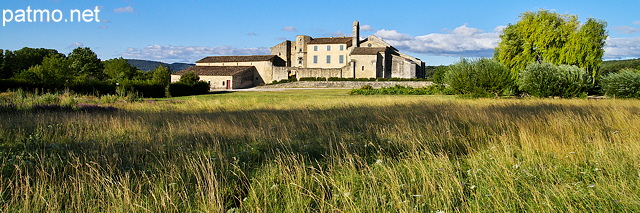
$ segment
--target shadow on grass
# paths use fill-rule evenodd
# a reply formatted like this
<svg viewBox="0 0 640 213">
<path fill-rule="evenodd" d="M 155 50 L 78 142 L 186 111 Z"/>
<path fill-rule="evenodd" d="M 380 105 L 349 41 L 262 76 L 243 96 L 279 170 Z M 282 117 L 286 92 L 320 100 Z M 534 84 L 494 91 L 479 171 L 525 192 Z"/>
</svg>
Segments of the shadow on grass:
<svg viewBox="0 0 640 213">
<path fill-rule="evenodd" d="M 352 155 L 358 156 L 371 165 L 380 157 L 394 159 L 404 154 L 418 152 L 443 153 L 453 158 L 463 157 L 487 146 L 496 137 L 506 134 L 516 134 L 518 127 L 507 123 L 517 120 L 538 118 L 563 113 L 571 113 L 581 116 L 591 115 L 596 109 L 544 103 L 540 104 L 478 107 L 448 103 L 433 104 L 407 104 L 378 107 L 364 106 L 349 106 L 324 109 L 303 109 L 281 110 L 269 109 L 238 111 L 152 112 L 136 112 L 117 110 L 78 110 L 74 108 L 47 107 L 21 111 L 14 106 L 0 106 L 0 113 L 13 118 L 2 121 L 8 127 L 23 128 L 24 136 L 15 132 L 13 137 L 0 139 L 0 146 L 4 150 L 0 156 L 7 162 L 15 162 L 20 155 L 20 161 L 36 162 L 35 155 L 57 162 L 60 172 L 70 165 L 66 162 L 73 156 L 83 156 L 83 161 L 94 162 L 103 167 L 113 169 L 116 174 L 127 174 L 148 175 L 162 173 L 162 168 L 169 164 L 184 164 L 183 156 L 202 156 L 215 160 L 217 168 L 227 183 L 238 189 L 226 198 L 227 205 L 236 208 L 247 195 L 252 177 L 268 163 L 283 155 L 298 155 L 313 164 L 328 164 L 332 159 Z M 37 132 L 38 127 L 50 125 L 53 121 L 72 123 L 77 119 L 83 119 L 95 116 L 100 120 L 120 119 L 126 121 L 145 121 L 146 125 L 140 128 L 149 133 L 149 137 L 138 136 L 129 130 L 111 134 L 95 140 L 78 139 L 70 133 L 68 137 L 54 136 L 43 137 L 42 132 Z M 2 171 L 4 177 L 13 177 L 15 167 L 9 163 Z M 21 164 L 24 170 L 35 170 L 39 167 L 34 164 Z M 24 118 L 33 122 L 10 124 Z M 176 129 L 169 129 L 170 124 L 182 124 Z M 82 133 L 101 135 L 100 129 L 96 128 L 93 133 Z M 460 109 L 466 109 L 469 113 L 459 113 Z M 482 113 L 485 117 L 474 117 Z M 62 115 L 60 111 L 73 116 Z"/>
</svg>

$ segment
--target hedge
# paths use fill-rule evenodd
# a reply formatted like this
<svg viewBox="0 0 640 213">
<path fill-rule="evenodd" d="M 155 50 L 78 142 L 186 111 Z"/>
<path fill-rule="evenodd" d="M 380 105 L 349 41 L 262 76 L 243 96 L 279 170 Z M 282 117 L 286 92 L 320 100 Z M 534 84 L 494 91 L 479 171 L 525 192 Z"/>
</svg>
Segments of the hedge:
<svg viewBox="0 0 640 213">
<path fill-rule="evenodd" d="M 179 82 L 171 83 L 169 86 L 168 90 L 170 95 L 174 97 L 183 96 L 195 95 L 204 94 L 208 93 L 210 89 L 210 84 L 207 82 L 203 81 L 199 81 L 193 85 L 190 85 L 185 83 Z"/>
<path fill-rule="evenodd" d="M 603 91 L 609 96 L 613 96 L 617 98 L 640 98 L 640 71 L 627 69 L 617 73 L 611 73 L 601 79 L 601 83 Z"/>
<path fill-rule="evenodd" d="M 124 81 L 120 82 L 118 90 L 121 95 L 125 95 L 132 92 L 137 94 L 138 96 L 150 98 L 159 98 L 166 97 L 165 86 L 160 84 L 155 84 L 145 80 L 131 80 L 129 81 Z"/>
</svg>

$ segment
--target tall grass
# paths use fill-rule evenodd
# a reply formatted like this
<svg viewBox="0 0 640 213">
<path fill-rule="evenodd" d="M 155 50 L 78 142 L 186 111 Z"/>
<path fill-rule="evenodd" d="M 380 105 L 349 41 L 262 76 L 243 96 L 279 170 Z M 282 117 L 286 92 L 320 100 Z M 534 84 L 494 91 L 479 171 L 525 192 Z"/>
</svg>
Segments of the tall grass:
<svg viewBox="0 0 640 213">
<path fill-rule="evenodd" d="M 0 111 L 0 211 L 165 212 L 201 211 L 218 212 L 232 209 L 243 212 L 392 212 L 563 211 L 640 211 L 640 102 L 636 100 L 548 100 L 544 99 L 502 100 L 489 99 L 471 100 L 453 99 L 434 96 L 347 96 L 348 90 L 323 91 L 247 92 L 128 103 L 119 102 L 112 105 L 122 110 L 93 112 L 81 111 L 34 111 L 26 110 Z"/>
</svg>

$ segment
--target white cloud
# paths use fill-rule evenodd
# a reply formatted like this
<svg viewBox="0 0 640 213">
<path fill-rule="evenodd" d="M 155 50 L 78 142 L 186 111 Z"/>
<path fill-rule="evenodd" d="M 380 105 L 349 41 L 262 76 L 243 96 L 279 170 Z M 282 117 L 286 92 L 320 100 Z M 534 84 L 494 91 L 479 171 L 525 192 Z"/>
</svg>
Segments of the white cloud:
<svg viewBox="0 0 640 213">
<path fill-rule="evenodd" d="M 405 34 L 399 33 L 395 30 L 388 30 L 382 29 L 373 34 L 378 37 L 392 41 L 397 41 L 410 40 L 415 39 L 410 36 Z"/>
<path fill-rule="evenodd" d="M 619 59 L 636 58 L 640 58 L 640 37 L 634 37 L 632 38 L 610 38 L 606 40 L 606 45 L 604 48 L 605 52 L 604 59 Z"/>
<path fill-rule="evenodd" d="M 116 8 L 113 10 L 115 13 L 131 13 L 135 12 L 135 9 L 133 7 L 129 6 L 126 7 Z"/>
<path fill-rule="evenodd" d="M 102 25 L 104 26 L 100 26 L 99 29 L 107 29 L 110 27 L 108 26 Z"/>
<path fill-rule="evenodd" d="M 632 23 L 636 25 L 640 25 L 640 21 L 633 21 Z"/>
<path fill-rule="evenodd" d="M 492 57 L 494 49 L 498 44 L 500 32 L 504 27 L 500 26 L 495 28 L 493 32 L 488 33 L 476 28 L 469 27 L 465 24 L 448 33 L 433 33 L 425 35 L 413 37 L 406 34 L 399 33 L 395 30 L 388 30 L 382 29 L 373 34 L 380 37 L 393 46 L 401 50 L 430 55 L 468 57 Z"/>
<path fill-rule="evenodd" d="M 337 31 L 335 32 L 324 34 L 325 36 L 340 37 L 344 37 L 348 34 L 342 33 L 341 31 Z"/>
<path fill-rule="evenodd" d="M 503 30 L 507 28 L 507 26 L 501 25 L 499 26 L 498 26 L 494 28 L 494 32 L 497 33 L 502 34 L 503 31 L 505 31 Z"/>
<path fill-rule="evenodd" d="M 633 34 L 639 32 L 640 32 L 640 28 L 638 28 L 627 26 L 622 26 L 618 27 L 614 27 L 613 30 L 626 34 Z"/>
<path fill-rule="evenodd" d="M 258 35 L 254 32 L 250 32 L 245 35 L 249 36 L 256 36 Z"/>
<path fill-rule="evenodd" d="M 360 28 L 361 31 L 377 31 L 369 25 L 362 25 Z"/>
<path fill-rule="evenodd" d="M 150 45 L 143 48 L 127 48 L 124 53 L 121 54 L 122 57 L 132 59 L 141 59 L 154 60 L 171 63 L 176 62 L 194 63 L 194 62 L 207 56 L 216 55 L 258 55 L 269 54 L 270 52 L 269 48 L 264 47 L 254 48 L 237 48 L 229 46 L 212 47 L 200 46 L 183 46 L 161 45 Z"/>
<path fill-rule="evenodd" d="M 291 32 L 297 32 L 297 29 L 295 27 L 291 26 L 288 26 L 284 27 L 280 30 Z"/>
<path fill-rule="evenodd" d="M 67 49 L 74 49 L 78 47 L 84 47 L 84 43 L 82 42 L 75 42 L 73 43 L 68 46 L 67 45 Z"/>
</svg>

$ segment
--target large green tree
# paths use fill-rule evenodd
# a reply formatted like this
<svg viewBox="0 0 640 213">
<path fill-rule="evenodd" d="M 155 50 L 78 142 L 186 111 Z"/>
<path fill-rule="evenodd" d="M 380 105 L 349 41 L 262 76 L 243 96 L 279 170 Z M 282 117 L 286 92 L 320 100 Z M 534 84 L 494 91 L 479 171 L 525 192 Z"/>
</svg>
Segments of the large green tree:
<svg viewBox="0 0 640 213">
<path fill-rule="evenodd" d="M 69 59 L 71 63 L 71 68 L 77 76 L 85 78 L 102 79 L 104 76 L 104 71 L 103 73 L 104 66 L 101 61 L 97 56 L 90 48 L 86 47 L 78 47 L 72 51 L 69 55 Z"/>
<path fill-rule="evenodd" d="M 125 58 L 124 60 L 121 56 L 120 58 L 116 58 L 107 60 L 103 62 L 104 68 L 104 73 L 110 78 L 117 81 L 125 79 L 130 80 L 136 75 L 137 69 L 129 64 Z"/>
<path fill-rule="evenodd" d="M 527 65 L 533 62 L 545 62 L 558 65 L 562 64 L 575 65 L 585 69 L 595 78 L 598 68 L 602 61 L 603 50 L 607 33 L 605 29 L 606 25 L 604 21 L 593 19 L 589 19 L 583 24 L 579 23 L 577 15 L 564 15 L 546 10 L 540 10 L 536 12 L 526 12 L 521 15 L 521 19 L 515 24 L 511 24 L 505 29 L 500 37 L 501 41 L 495 51 L 494 58 L 503 63 L 515 74 L 525 69 Z"/>
<path fill-rule="evenodd" d="M 171 73 L 170 69 L 161 65 L 158 65 L 152 72 L 152 77 L 151 82 L 154 84 L 166 86 L 170 83 Z"/>
<path fill-rule="evenodd" d="M 66 57 L 64 55 L 53 49 L 37 48 L 31 48 L 25 47 L 21 49 L 14 51 L 10 51 L 8 50 L 4 51 L 4 67 L 0 75 L 1 78 L 9 78 L 14 76 L 14 74 L 18 73 L 31 67 L 42 64 L 45 57 L 55 55 L 62 57 Z"/>
<path fill-rule="evenodd" d="M 200 79 L 200 78 L 194 71 L 191 71 L 184 73 L 180 78 L 179 82 L 187 85 L 192 86 L 196 84 Z"/>
<path fill-rule="evenodd" d="M 41 84 L 47 88 L 56 89 L 60 89 L 69 86 L 69 84 L 74 77 L 74 75 L 70 67 L 71 63 L 68 59 L 59 55 L 52 55 L 44 58 L 41 65 L 37 65 L 33 66 L 28 69 L 23 71 L 16 76 L 18 78 L 24 79 L 32 82 Z"/>
</svg>

